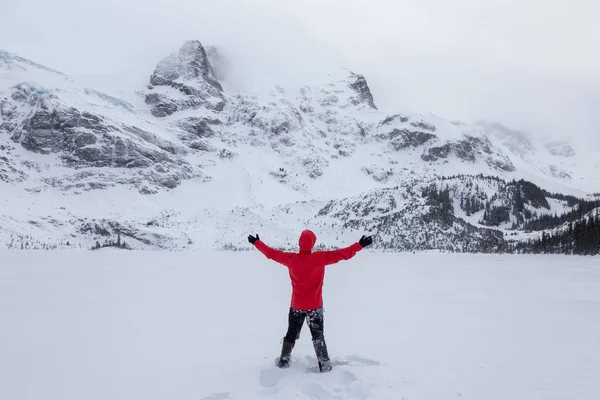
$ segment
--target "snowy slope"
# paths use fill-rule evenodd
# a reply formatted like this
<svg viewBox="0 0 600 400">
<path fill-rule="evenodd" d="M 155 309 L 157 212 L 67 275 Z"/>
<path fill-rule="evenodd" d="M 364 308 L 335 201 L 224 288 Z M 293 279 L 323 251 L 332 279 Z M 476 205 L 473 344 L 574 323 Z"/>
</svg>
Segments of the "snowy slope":
<svg viewBox="0 0 600 400">
<path fill-rule="evenodd" d="M 162 399 L 231 400 L 289 399 L 533 400 L 600 399 L 600 319 L 600 272 L 594 258 L 557 256 L 379 255 L 367 249 L 352 260 L 328 268 L 324 289 L 326 338 L 335 369 L 325 375 L 312 372 L 316 365 L 308 330 L 303 331 L 294 351 L 291 369 L 280 372 L 274 365 L 286 327 L 290 288 L 286 270 L 257 253 L 151 252 L 1 252 L 0 279 L 0 377 L 0 398 L 15 400 L 97 400 Z"/>
<path fill-rule="evenodd" d="M 342 69 L 297 85 L 275 86 L 267 90 L 239 92 L 227 80 L 231 67 L 215 48 L 205 48 L 199 41 L 189 41 L 158 64 L 145 85 L 123 97 L 90 87 L 64 74 L 3 51 L 0 55 L 0 201 L 2 205 L 0 241 L 15 247 L 89 246 L 124 229 L 138 248 L 220 248 L 225 245 L 238 245 L 245 229 L 263 228 L 277 233 L 282 245 L 293 245 L 296 230 L 316 224 L 330 240 L 339 240 L 340 229 L 349 230 L 345 219 L 326 222 L 318 212 L 331 200 L 350 209 L 386 190 L 399 190 L 399 195 L 413 197 L 400 204 L 422 207 L 421 189 L 448 176 L 484 174 L 507 180 L 526 179 L 549 191 L 584 197 L 600 188 L 598 156 L 563 143 L 534 143 L 521 133 L 509 131 L 499 125 L 451 122 L 432 115 L 408 114 L 387 115 L 378 109 L 365 77 Z M 488 235 L 476 222 L 455 215 L 458 219 L 431 238 L 409 232 L 412 225 L 430 229 L 425 211 L 400 210 L 409 226 L 389 231 L 384 241 L 399 249 L 448 248 L 448 228 L 457 235 L 474 238 L 474 247 Z M 207 233 L 220 238 L 216 241 L 208 239 Z"/>
</svg>

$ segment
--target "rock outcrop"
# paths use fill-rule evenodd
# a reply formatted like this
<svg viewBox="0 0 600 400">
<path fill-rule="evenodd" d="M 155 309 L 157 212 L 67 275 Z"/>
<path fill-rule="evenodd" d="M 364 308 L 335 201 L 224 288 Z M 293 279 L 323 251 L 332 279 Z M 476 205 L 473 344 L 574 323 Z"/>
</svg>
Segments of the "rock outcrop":
<svg viewBox="0 0 600 400">
<path fill-rule="evenodd" d="M 211 110 L 222 111 L 225 105 L 225 98 L 222 87 L 216 76 L 205 49 L 199 41 L 187 41 L 178 52 L 172 54 L 159 63 L 150 78 L 150 82 L 145 99 L 147 104 L 150 105 L 152 114 L 157 117 L 164 117 L 183 110 L 203 107 Z"/>
</svg>

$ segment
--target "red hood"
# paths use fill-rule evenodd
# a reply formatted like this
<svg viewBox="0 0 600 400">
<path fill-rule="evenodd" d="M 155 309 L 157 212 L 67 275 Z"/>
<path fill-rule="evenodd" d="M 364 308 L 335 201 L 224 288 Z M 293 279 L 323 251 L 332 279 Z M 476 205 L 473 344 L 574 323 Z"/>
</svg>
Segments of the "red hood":
<svg viewBox="0 0 600 400">
<path fill-rule="evenodd" d="M 300 252 L 311 252 L 316 242 L 316 236 L 313 232 L 309 230 L 304 230 L 301 234 L 299 241 Z"/>
</svg>

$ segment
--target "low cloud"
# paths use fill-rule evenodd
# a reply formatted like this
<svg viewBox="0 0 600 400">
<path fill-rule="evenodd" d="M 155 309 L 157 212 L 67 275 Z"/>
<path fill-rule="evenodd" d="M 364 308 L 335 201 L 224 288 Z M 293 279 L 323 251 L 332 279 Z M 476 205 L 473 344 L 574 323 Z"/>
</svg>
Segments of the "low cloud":
<svg viewBox="0 0 600 400">
<path fill-rule="evenodd" d="M 512 0 L 475 1 L 411 0 L 400 2 L 389 0 L 306 0 L 299 2 L 284 2 L 273 0 L 167 1 L 147 0 L 54 0 L 5 0 L 1 6 L 0 47 L 73 75 L 88 74 L 136 73 L 143 77 L 149 74 L 159 60 L 177 48 L 187 39 L 197 39 L 224 49 L 244 80 L 302 79 L 304 75 L 339 66 L 364 74 L 370 82 L 379 107 L 387 111 L 433 112 L 447 118 L 471 121 L 486 119 L 503 122 L 515 128 L 532 131 L 549 139 L 575 139 L 600 146 L 598 136 L 600 97 L 600 28 L 596 21 L 600 6 L 595 2 L 580 0 L 568 2 L 532 0 L 527 2 Z"/>
</svg>

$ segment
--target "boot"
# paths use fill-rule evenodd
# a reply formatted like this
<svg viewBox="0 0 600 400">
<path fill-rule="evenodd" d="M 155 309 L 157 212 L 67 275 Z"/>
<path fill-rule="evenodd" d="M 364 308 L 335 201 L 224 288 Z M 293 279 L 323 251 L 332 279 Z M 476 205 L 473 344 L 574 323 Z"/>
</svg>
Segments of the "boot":
<svg viewBox="0 0 600 400">
<path fill-rule="evenodd" d="M 291 355 L 291 353 L 294 347 L 295 343 L 296 342 L 291 342 L 287 341 L 284 337 L 282 346 L 281 355 L 276 365 L 280 368 L 285 368 L 289 367 Z"/>
<path fill-rule="evenodd" d="M 324 338 L 313 340 L 313 345 L 317 356 L 319 367 L 320 372 L 327 372 L 331 371 L 332 367 L 329 357 L 327 347 Z"/>
</svg>

